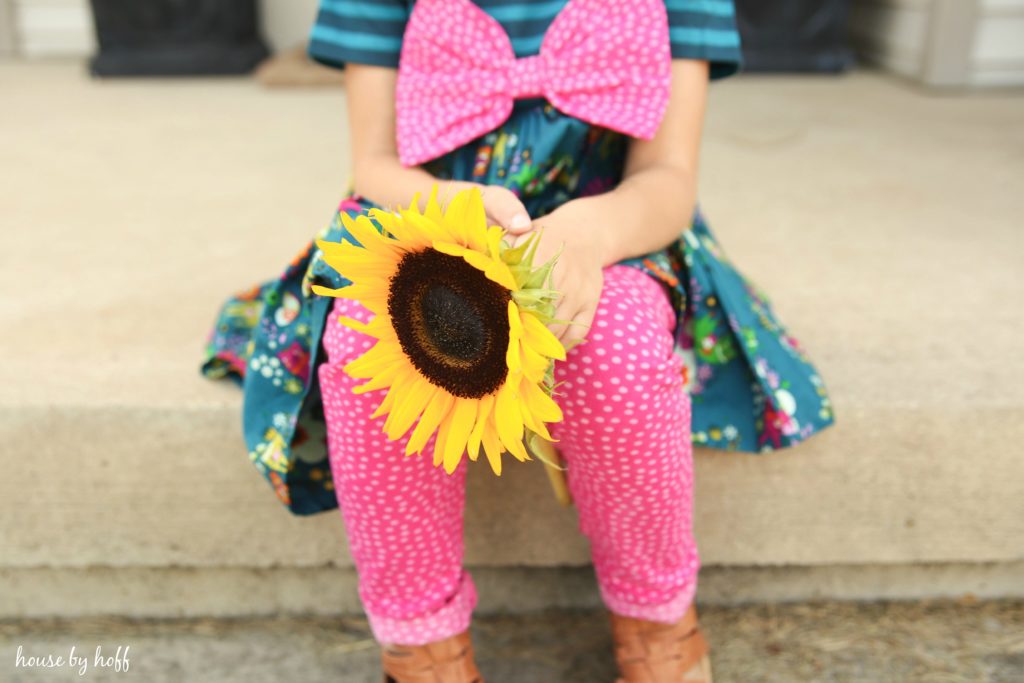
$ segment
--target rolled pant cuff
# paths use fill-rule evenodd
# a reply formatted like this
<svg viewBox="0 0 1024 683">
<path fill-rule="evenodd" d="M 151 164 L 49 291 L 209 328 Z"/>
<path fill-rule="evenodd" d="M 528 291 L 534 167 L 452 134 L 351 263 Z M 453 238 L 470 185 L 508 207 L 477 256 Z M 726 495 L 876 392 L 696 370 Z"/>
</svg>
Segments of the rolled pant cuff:
<svg viewBox="0 0 1024 683">
<path fill-rule="evenodd" d="M 463 577 L 457 593 L 439 609 L 428 614 L 406 619 L 398 619 L 375 615 L 366 610 L 369 623 L 376 640 L 381 643 L 409 645 L 421 645 L 440 640 L 459 634 L 469 628 L 473 611 L 476 606 L 478 598 L 474 582 L 468 572 L 463 572 Z"/>
<path fill-rule="evenodd" d="M 696 589 L 696 583 L 691 583 L 684 591 L 668 602 L 654 605 L 633 603 L 608 594 L 603 589 L 601 592 L 603 600 L 607 608 L 616 614 L 623 616 L 669 624 L 678 622 L 685 614 L 694 600 Z"/>
</svg>

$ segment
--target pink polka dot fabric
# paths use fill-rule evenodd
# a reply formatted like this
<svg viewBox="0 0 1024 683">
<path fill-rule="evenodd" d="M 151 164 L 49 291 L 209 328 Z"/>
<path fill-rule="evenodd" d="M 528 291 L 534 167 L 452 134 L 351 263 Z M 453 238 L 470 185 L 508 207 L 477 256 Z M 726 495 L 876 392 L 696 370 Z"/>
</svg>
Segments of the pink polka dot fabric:
<svg viewBox="0 0 1024 683">
<path fill-rule="evenodd" d="M 337 322 L 338 314 L 366 322 L 373 314 L 355 300 L 337 299 L 322 336 L 327 359 L 318 370 L 328 434 L 329 458 L 335 489 L 351 552 L 359 577 L 359 593 L 374 634 L 381 643 L 422 644 L 465 631 L 478 598 L 470 575 L 463 570 L 463 509 L 467 459 L 450 476 L 431 462 L 436 434 L 427 441 L 423 456 L 405 457 L 404 449 L 411 431 L 402 439 L 390 442 L 383 433 L 384 417 L 369 419 L 385 396 L 386 390 L 355 394 L 352 389 L 365 381 L 352 379 L 342 367 L 369 349 L 376 340 Z"/>
<path fill-rule="evenodd" d="M 693 600 L 700 560 L 691 531 L 693 482 L 689 394 L 682 389 L 683 359 L 673 351 L 674 311 L 665 288 L 645 272 L 621 264 L 605 269 L 605 281 L 596 315 L 585 343 L 569 351 L 565 361 L 555 363 L 555 380 L 562 383 L 557 401 L 564 411 L 564 422 L 553 424 L 551 432 L 568 464 L 567 478 L 579 515 L 579 528 L 589 538 L 596 575 L 604 602 L 612 611 L 625 616 L 670 623 L 680 619 Z"/>
<path fill-rule="evenodd" d="M 433 159 L 495 129 L 509 117 L 515 99 L 542 96 L 563 113 L 636 137 L 649 139 L 655 135 L 668 104 L 671 78 L 671 51 L 664 0 L 570 0 L 547 29 L 538 55 L 517 59 L 508 36 L 500 24 L 469 0 L 419 0 L 411 13 L 403 39 L 396 93 L 396 132 L 400 161 L 408 167 Z"/>
<path fill-rule="evenodd" d="M 664 287 L 641 270 L 622 265 L 606 267 L 601 298 L 587 342 L 573 348 L 555 367 L 555 379 L 562 384 L 556 398 L 566 418 L 551 429 L 568 464 L 568 483 L 576 504 L 580 530 L 589 538 L 600 592 L 608 608 L 622 615 L 668 623 L 679 620 L 693 600 L 700 563 L 690 526 L 693 486 L 689 396 L 682 388 L 682 361 L 673 351 L 674 312 Z M 328 360 L 319 369 L 335 488 L 359 579 L 359 592 L 376 639 L 383 643 L 422 644 L 457 634 L 468 627 L 478 598 L 470 573 L 463 568 L 463 516 L 467 460 L 450 476 L 431 464 L 432 437 L 422 456 L 404 456 L 405 438 L 389 442 L 382 431 L 383 418 L 369 419 L 386 390 L 356 395 L 351 390 L 359 381 L 349 378 L 341 367 L 368 349 L 375 340 L 336 322 L 340 314 L 366 322 L 372 314 L 356 301 L 337 298 L 323 338 Z M 541 467 L 537 461 L 520 466 Z"/>
</svg>

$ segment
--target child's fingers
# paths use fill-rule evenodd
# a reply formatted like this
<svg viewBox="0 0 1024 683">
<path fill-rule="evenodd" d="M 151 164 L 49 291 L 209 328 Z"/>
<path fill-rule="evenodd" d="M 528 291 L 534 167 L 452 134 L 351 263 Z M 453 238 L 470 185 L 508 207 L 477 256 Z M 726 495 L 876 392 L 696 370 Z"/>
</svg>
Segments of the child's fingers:
<svg viewBox="0 0 1024 683">
<path fill-rule="evenodd" d="M 596 301 L 593 305 L 584 307 L 575 315 L 573 324 L 568 326 L 564 337 L 562 340 L 563 345 L 567 351 L 578 344 L 585 342 L 591 326 L 596 315 Z"/>
<path fill-rule="evenodd" d="M 563 297 L 556 306 L 553 317 L 558 321 L 565 322 L 553 322 L 549 325 L 549 329 L 563 345 L 580 343 L 585 338 L 594 315 L 594 311 L 590 311 L 586 308 L 580 308 L 580 302 Z"/>
<path fill-rule="evenodd" d="M 532 226 L 532 221 L 523 204 L 515 194 L 506 188 L 498 186 L 487 186 L 481 191 L 487 215 L 495 222 L 511 234 L 518 235 L 529 231 Z"/>
<path fill-rule="evenodd" d="M 556 321 L 549 323 L 549 329 L 555 337 L 561 341 L 569 326 L 567 323 L 557 321 L 570 321 L 574 319 L 576 310 L 574 302 L 568 301 L 564 294 L 558 299 L 553 316 Z"/>
</svg>

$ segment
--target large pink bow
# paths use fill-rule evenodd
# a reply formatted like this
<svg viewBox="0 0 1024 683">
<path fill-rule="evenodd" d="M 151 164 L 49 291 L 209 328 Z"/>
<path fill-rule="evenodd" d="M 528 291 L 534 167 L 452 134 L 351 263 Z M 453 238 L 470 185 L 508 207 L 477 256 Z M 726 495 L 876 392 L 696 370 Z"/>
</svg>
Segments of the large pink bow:
<svg viewBox="0 0 1024 683">
<path fill-rule="evenodd" d="M 565 114 L 636 137 L 649 139 L 656 133 L 669 99 L 671 58 L 666 11 L 663 0 L 569 0 L 545 33 L 539 55 L 516 59 L 509 37 L 500 24 L 469 0 L 417 0 L 404 35 L 396 93 L 397 140 L 400 162 L 409 167 L 437 157 L 497 128 L 509 118 L 515 99 L 542 96 Z"/>
</svg>

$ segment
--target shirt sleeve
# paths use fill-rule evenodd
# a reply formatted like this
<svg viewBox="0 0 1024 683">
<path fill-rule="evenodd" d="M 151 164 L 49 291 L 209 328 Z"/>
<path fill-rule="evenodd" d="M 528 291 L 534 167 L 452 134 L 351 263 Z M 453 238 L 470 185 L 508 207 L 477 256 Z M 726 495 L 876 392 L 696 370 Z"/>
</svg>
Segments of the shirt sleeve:
<svg viewBox="0 0 1024 683">
<path fill-rule="evenodd" d="M 310 34 L 308 53 L 315 61 L 332 67 L 341 68 L 348 62 L 398 68 L 402 39 L 409 13 L 408 3 L 403 0 L 320 0 L 318 14 Z"/>
<path fill-rule="evenodd" d="M 733 0 L 665 0 L 667 9 L 672 57 L 676 59 L 701 59 L 709 61 L 711 78 L 716 79 L 735 74 L 742 66 L 742 60 L 740 36 L 736 26 L 735 10 Z"/>
</svg>

